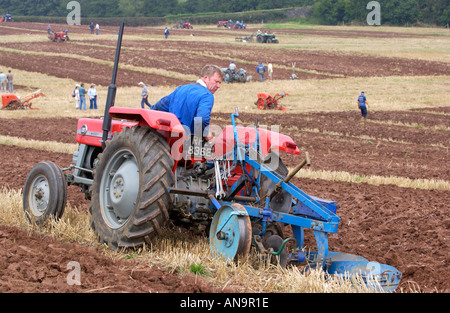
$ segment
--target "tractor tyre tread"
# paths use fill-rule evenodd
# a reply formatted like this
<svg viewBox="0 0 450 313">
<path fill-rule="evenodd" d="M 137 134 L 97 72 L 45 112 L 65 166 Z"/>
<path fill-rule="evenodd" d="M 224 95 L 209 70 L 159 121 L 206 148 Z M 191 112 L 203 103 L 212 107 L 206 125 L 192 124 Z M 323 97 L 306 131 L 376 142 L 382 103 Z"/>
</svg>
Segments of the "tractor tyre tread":
<svg viewBox="0 0 450 313">
<path fill-rule="evenodd" d="M 42 225 L 50 219 L 52 218 L 59 219 L 63 214 L 67 199 L 66 178 L 61 168 L 60 168 L 54 163 L 50 161 L 42 161 L 34 166 L 27 175 L 23 191 L 23 209 L 28 220 L 33 223 L 40 225 Z M 47 206 L 44 212 L 38 216 L 33 213 L 34 209 L 31 207 L 33 204 L 30 199 L 34 181 L 40 177 L 44 177 L 48 183 L 48 188 L 49 196 Z"/>
<path fill-rule="evenodd" d="M 104 151 L 98 156 L 99 161 L 94 172 L 94 181 L 91 188 L 92 200 L 89 209 L 91 216 L 91 226 L 101 243 L 105 243 L 114 250 L 125 248 L 139 247 L 145 244 L 150 244 L 153 237 L 162 234 L 162 229 L 169 217 L 169 212 L 174 199 L 167 189 L 174 184 L 174 176 L 172 170 L 174 162 L 171 156 L 168 144 L 160 135 L 150 128 L 137 126 L 130 128 L 126 128 L 120 133 L 115 133 L 113 139 L 107 143 Z M 116 229 L 109 227 L 103 219 L 100 206 L 99 194 L 101 186 L 101 178 L 110 157 L 119 149 L 126 147 L 135 154 L 140 172 L 139 179 L 139 191 L 133 211 L 125 224 Z"/>
</svg>

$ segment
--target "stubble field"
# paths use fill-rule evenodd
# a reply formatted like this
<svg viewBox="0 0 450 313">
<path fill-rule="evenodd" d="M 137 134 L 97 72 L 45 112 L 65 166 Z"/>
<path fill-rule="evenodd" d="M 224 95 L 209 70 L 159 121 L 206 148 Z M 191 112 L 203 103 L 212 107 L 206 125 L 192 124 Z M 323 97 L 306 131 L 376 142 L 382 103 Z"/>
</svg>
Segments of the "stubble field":
<svg viewBox="0 0 450 313">
<path fill-rule="evenodd" d="M 313 166 L 294 178 L 294 184 L 309 194 L 337 201 L 340 221 L 338 233 L 330 237 L 330 250 L 360 255 L 372 261 L 393 265 L 403 273 L 401 291 L 449 292 L 449 237 L 450 169 L 448 165 L 450 141 L 450 105 L 445 98 L 450 80 L 450 63 L 445 48 L 450 46 L 450 34 L 436 29 L 321 27 L 271 29 L 280 40 L 279 46 L 235 42 L 234 37 L 249 34 L 262 26 L 255 25 L 244 31 L 195 26 L 194 30 L 173 30 L 169 39 L 164 40 L 162 28 L 126 28 L 117 82 L 118 90 L 116 105 L 140 107 L 138 82 L 143 81 L 150 87 L 152 104 L 178 85 L 195 81 L 202 65 L 212 63 L 224 68 L 233 60 L 255 77 L 247 84 L 223 84 L 217 93 L 211 122 L 224 127 L 236 105 L 240 111 L 240 124 L 249 125 L 257 117 L 260 125 L 279 126 L 280 132 L 291 136 L 303 152 L 309 152 Z M 88 26 L 69 26 L 70 42 L 56 44 L 46 39 L 46 25 L 34 23 L 0 24 L 0 70 L 12 69 L 15 75 L 16 94 L 23 95 L 41 88 L 47 96 L 34 102 L 38 110 L 0 111 L 0 186 L 4 188 L 0 196 L 6 199 L 19 197 L 29 171 L 38 161 L 50 160 L 64 168 L 71 163 L 77 119 L 84 116 L 101 117 L 107 88 L 110 84 L 118 27 L 103 27 L 99 36 L 89 34 Z M 224 284 L 215 279 L 181 276 L 169 269 L 137 261 L 112 258 L 94 245 L 72 239 L 53 238 L 8 219 L 0 217 L 0 292 L 178 292 L 261 291 L 230 282 Z M 76 111 L 70 94 L 75 83 L 96 83 L 100 96 L 99 110 Z M 257 110 L 254 104 L 257 93 L 262 91 L 290 93 L 280 101 L 289 109 L 285 112 Z M 68 205 L 77 212 L 86 213 L 89 204 L 77 188 L 68 187 Z M 82 286 L 71 286 L 66 283 L 67 265 L 72 259 L 82 264 Z M 259 61 L 274 64 L 274 82 L 257 83 L 255 68 Z M 369 100 L 368 121 L 361 122 L 355 100 L 363 88 Z M 289 168 L 297 165 L 302 158 L 282 154 L 282 159 Z M 12 205 L 5 199 L 0 212 L 7 212 Z M 298 80 L 290 80 L 293 61 Z M 50 141 L 49 148 L 37 145 Z"/>
</svg>

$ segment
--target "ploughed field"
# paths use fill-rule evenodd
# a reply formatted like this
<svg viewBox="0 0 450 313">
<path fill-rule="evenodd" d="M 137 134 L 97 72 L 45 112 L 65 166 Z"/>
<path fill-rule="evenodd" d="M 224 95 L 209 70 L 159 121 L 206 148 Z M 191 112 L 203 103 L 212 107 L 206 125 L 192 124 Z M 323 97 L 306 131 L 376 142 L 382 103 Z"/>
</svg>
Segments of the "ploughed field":
<svg viewBox="0 0 450 313">
<path fill-rule="evenodd" d="M 358 112 L 312 112 L 300 114 L 262 112 L 257 114 L 259 125 L 279 125 L 281 133 L 291 136 L 301 149 L 301 156 L 281 155 L 283 162 L 291 168 L 301 162 L 304 152 L 309 152 L 311 159 L 311 170 L 332 173 L 344 172 L 353 175 L 353 180 L 295 177 L 292 182 L 308 194 L 336 201 L 338 205 L 337 215 L 341 218 L 338 233 L 330 236 L 330 250 L 360 255 L 370 260 L 394 266 L 404 274 L 400 287 L 406 290 L 416 287 L 425 292 L 450 292 L 448 271 L 450 251 L 448 241 L 450 225 L 449 209 L 450 195 L 448 189 L 435 187 L 441 181 L 450 181 L 449 152 L 450 107 L 412 110 L 369 112 L 369 121 L 360 122 Z M 113 260 L 93 248 L 76 243 L 63 242 L 7 225 L 0 225 L 0 292 L 199 292 L 220 292 L 206 281 L 188 276 L 181 278 L 162 269 L 144 267 L 132 260 Z M 144 48 L 138 40 L 124 40 L 121 62 L 141 68 L 156 68 L 182 74 L 198 75 L 198 68 L 209 62 L 224 67 L 235 57 L 253 64 L 260 60 L 272 60 L 277 69 L 274 79 L 286 78 L 291 74 L 290 63 L 295 60 L 306 70 L 300 79 L 325 79 L 340 77 L 405 76 L 450 75 L 450 65 L 446 63 L 385 57 L 372 57 L 324 51 L 280 50 L 270 47 L 248 47 L 242 50 L 224 43 L 192 42 L 188 36 L 209 36 L 215 33 L 223 35 L 220 31 L 195 30 L 185 31 L 186 41 L 169 41 L 155 40 Z M 95 81 L 105 86 L 110 83 L 111 65 L 91 61 L 90 58 L 114 61 L 115 40 L 98 40 L 94 46 L 79 41 L 69 44 L 6 42 L 0 50 L 0 66 L 80 81 Z M 0 185 L 19 190 L 23 187 L 28 172 L 39 161 L 50 160 L 65 168 L 72 162 L 72 155 L 0 144 Z M 75 143 L 77 119 L 68 117 L 55 119 L 25 118 L 6 119 L 0 115 L 0 134 L 33 140 Z M 176 85 L 190 82 L 187 78 L 137 71 L 129 67 L 119 69 L 117 86 L 135 86 L 138 80 L 161 85 Z M 82 286 L 70 286 L 66 283 L 67 263 L 81 254 L 83 278 Z M 0 28 L 2 35 L 45 33 L 45 25 L 34 23 L 15 23 L 15 28 Z M 75 186 L 68 187 L 68 203 L 80 210 L 87 211 L 89 203 Z M 364 36 L 358 31 L 286 30 L 278 33 L 314 32 L 318 36 Z M 430 182 L 431 188 L 400 187 L 387 179 L 401 178 L 409 182 Z M 212 111 L 212 123 L 223 126 L 229 122 L 229 114 Z M 253 124 L 255 114 L 241 113 L 239 120 L 244 125 Z M 70 26 L 69 35 L 87 33 L 88 27 Z M 413 34 L 375 33 L 380 36 L 405 38 Z M 364 178 L 385 178 L 379 183 L 366 183 Z M 103 27 L 102 31 L 112 35 L 118 30 L 112 27 Z M 151 28 L 135 28 L 133 32 L 158 32 Z M 182 30 L 173 30 L 171 34 L 182 34 Z M 229 36 L 237 36 L 239 32 L 233 31 Z"/>
<path fill-rule="evenodd" d="M 293 183 L 309 194 L 337 201 L 338 205 L 338 215 L 342 219 L 338 233 L 330 237 L 330 249 L 364 256 L 370 260 L 392 265 L 404 273 L 402 284 L 416 282 L 424 291 L 449 290 L 447 269 L 449 248 L 447 238 L 449 234 L 450 219 L 447 213 L 450 196 L 447 190 L 429 190 L 397 187 L 393 185 L 377 185 L 295 177 Z M 448 159 L 448 137 L 440 130 L 418 132 L 415 127 L 387 126 L 370 122 L 355 122 L 354 113 L 310 113 L 298 115 L 284 115 L 281 132 L 291 136 L 301 148 L 302 152 L 309 151 L 313 169 L 348 172 L 364 176 L 397 176 L 411 179 L 448 180 L 450 173 L 446 163 Z M 7 156 L 0 161 L 0 185 L 16 189 L 22 188 L 28 171 L 39 161 L 52 160 L 63 168 L 71 162 L 72 155 L 0 145 L 2 155 Z M 77 119 L 56 119 L 49 124 L 39 119 L 0 120 L 3 126 L 0 134 L 39 140 L 43 139 L 65 143 L 73 143 Z M 387 118 L 405 123 L 426 122 L 431 126 L 449 122 L 444 116 L 444 108 L 430 113 L 413 111 L 403 112 L 387 112 L 374 115 L 374 120 Z M 13 240 L 21 242 L 19 234 L 27 238 L 20 244 L 35 252 L 26 254 L 26 259 L 42 258 L 41 245 L 48 246 L 48 239 L 29 245 L 30 237 L 19 231 L 2 226 L 0 239 L 6 242 Z M 68 190 L 68 201 L 82 210 L 87 210 L 89 204 L 77 188 L 70 186 Z M 23 256 L 14 270 L 8 272 L 17 279 L 30 279 L 29 291 L 38 285 L 25 273 Z M 294 126 L 302 125 L 307 129 L 309 123 L 322 127 L 321 132 L 307 132 L 300 130 L 289 130 Z M 65 254 L 71 249 L 71 244 L 52 243 L 56 248 L 50 254 Z M 289 167 L 294 167 L 302 158 L 282 154 L 283 161 Z M 259 123 L 270 125 L 278 122 L 269 114 L 260 114 Z M 119 266 L 105 259 L 100 278 L 109 268 Z M 252 115 L 241 114 L 242 123 L 252 122 Z M 50 272 L 58 272 L 50 266 L 59 259 L 55 255 L 53 261 L 47 264 Z M 18 253 L 24 252 L 16 245 L 6 246 Z M 222 124 L 226 114 L 214 114 Z M 166 285 L 164 291 L 177 291 L 186 289 L 171 289 Z M 125 271 L 113 274 L 126 276 L 130 273 Z M 337 132 L 344 135 L 328 134 L 327 130 Z M 83 249 L 82 245 L 72 244 L 78 249 Z M 127 291 L 139 291 L 128 286 Z M 91 252 L 92 258 L 100 258 Z M 14 259 L 12 252 L 9 262 Z M 371 139 L 362 138 L 365 134 Z"/>
</svg>

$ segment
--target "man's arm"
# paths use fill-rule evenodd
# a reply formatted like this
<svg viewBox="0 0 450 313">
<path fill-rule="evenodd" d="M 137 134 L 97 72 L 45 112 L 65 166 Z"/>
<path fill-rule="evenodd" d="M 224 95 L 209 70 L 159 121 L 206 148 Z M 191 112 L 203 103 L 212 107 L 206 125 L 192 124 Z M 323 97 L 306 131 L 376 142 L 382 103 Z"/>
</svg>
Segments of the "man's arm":
<svg viewBox="0 0 450 313">
<path fill-rule="evenodd" d="M 151 105 L 151 109 L 160 111 L 169 112 L 169 106 L 171 94 L 162 98 L 157 102 L 153 105 Z"/>
</svg>

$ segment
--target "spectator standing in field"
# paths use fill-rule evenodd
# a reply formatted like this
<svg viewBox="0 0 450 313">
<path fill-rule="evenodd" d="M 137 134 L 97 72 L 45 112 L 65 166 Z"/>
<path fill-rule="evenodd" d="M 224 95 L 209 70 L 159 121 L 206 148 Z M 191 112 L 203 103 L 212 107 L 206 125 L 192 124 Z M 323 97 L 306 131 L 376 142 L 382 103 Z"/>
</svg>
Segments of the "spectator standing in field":
<svg viewBox="0 0 450 313">
<path fill-rule="evenodd" d="M 79 109 L 80 102 L 79 89 L 80 85 L 76 83 L 75 88 L 73 92 L 73 95 L 75 99 L 75 108 L 78 109 Z"/>
<path fill-rule="evenodd" d="M 11 70 L 8 70 L 7 78 L 8 84 L 9 93 L 13 93 L 14 92 L 13 83 L 13 73 L 12 75 Z"/>
<path fill-rule="evenodd" d="M 363 90 L 357 100 L 359 109 L 360 109 L 362 117 L 361 116 L 361 120 L 365 120 L 367 115 L 368 102 L 367 101 L 366 97 Z"/>
<path fill-rule="evenodd" d="M 2 92 L 6 92 L 7 79 L 6 75 L 2 72 L 0 70 L 0 91 Z"/>
<path fill-rule="evenodd" d="M 165 37 L 165 39 L 168 39 L 169 37 L 169 30 L 166 26 L 164 31 Z"/>
<path fill-rule="evenodd" d="M 273 80 L 273 67 L 272 63 L 269 63 L 268 66 L 268 76 L 270 81 L 272 82 Z"/>
<path fill-rule="evenodd" d="M 89 28 L 90 26 L 90 30 L 91 34 L 94 34 L 94 30 L 95 26 L 93 22 L 91 22 Z"/>
<path fill-rule="evenodd" d="M 98 95 L 96 90 L 95 85 L 96 84 L 92 83 L 88 91 L 88 95 L 90 102 L 90 109 L 94 109 L 97 110 L 97 99 Z"/>
<path fill-rule="evenodd" d="M 49 25 L 48 23 L 47 29 L 48 35 L 50 35 L 51 29 L 50 23 Z"/>
<path fill-rule="evenodd" d="M 259 74 L 260 82 L 264 82 L 265 75 L 266 69 L 264 65 L 263 66 L 262 62 L 259 62 L 259 64 L 256 69 L 257 73 Z"/>
<path fill-rule="evenodd" d="M 152 107 L 148 101 L 148 99 L 149 91 L 146 85 L 142 82 L 141 82 L 137 85 L 142 86 L 142 90 L 141 94 L 142 98 L 141 103 L 141 108 L 144 109 L 144 104 L 145 104 L 150 108 Z"/>
<path fill-rule="evenodd" d="M 79 93 L 80 101 L 79 108 L 81 111 L 83 108 L 85 112 L 86 110 L 86 100 L 85 95 L 86 97 L 86 91 L 84 87 L 84 83 L 81 83 L 79 89 Z"/>
<path fill-rule="evenodd" d="M 95 29 L 96 27 L 96 35 L 99 35 L 99 25 L 97 22 Z"/>
</svg>

